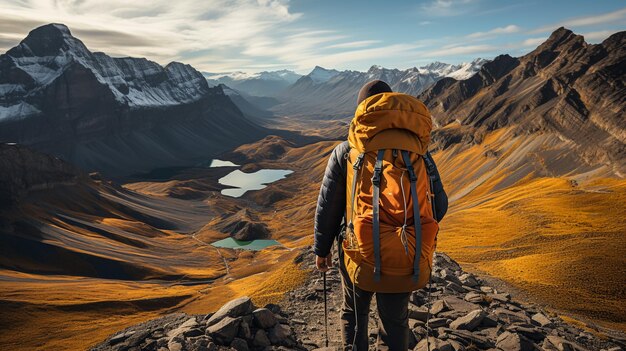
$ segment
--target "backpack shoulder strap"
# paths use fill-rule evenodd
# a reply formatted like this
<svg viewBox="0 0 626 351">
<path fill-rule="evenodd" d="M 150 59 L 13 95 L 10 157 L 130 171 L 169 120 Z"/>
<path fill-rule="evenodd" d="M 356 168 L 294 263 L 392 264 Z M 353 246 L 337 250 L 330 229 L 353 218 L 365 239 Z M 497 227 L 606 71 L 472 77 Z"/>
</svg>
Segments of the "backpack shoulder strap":
<svg viewBox="0 0 626 351">
<path fill-rule="evenodd" d="M 431 155 L 428 151 L 427 151 L 423 158 L 426 166 L 427 173 L 429 177 L 430 184 L 430 188 L 432 193 L 431 196 L 432 210 L 433 216 L 436 220 L 437 217 L 435 195 L 435 191 L 434 184 L 437 179 L 437 173 L 435 165 Z"/>
<path fill-rule="evenodd" d="M 408 151 L 402 150 L 402 156 L 409 175 L 410 183 L 410 188 L 413 207 L 414 230 L 415 236 L 415 253 L 413 269 L 413 282 L 417 283 L 419 276 L 419 263 L 421 255 L 422 237 L 420 213 L 416 183 L 417 177 L 411 162 Z"/>
<path fill-rule="evenodd" d="M 374 167 L 372 179 L 373 189 L 373 197 L 372 201 L 373 211 L 373 240 L 375 261 L 374 274 L 374 281 L 379 282 L 381 278 L 381 266 L 380 243 L 380 218 L 379 214 L 380 184 L 380 178 L 382 174 L 382 164 L 385 151 L 385 149 L 378 150 L 376 162 Z"/>
<path fill-rule="evenodd" d="M 431 155 L 430 156 L 430 152 L 427 151 L 423 158 L 426 165 L 427 171 L 432 183 L 436 177 L 436 170 L 434 162 Z"/>
</svg>

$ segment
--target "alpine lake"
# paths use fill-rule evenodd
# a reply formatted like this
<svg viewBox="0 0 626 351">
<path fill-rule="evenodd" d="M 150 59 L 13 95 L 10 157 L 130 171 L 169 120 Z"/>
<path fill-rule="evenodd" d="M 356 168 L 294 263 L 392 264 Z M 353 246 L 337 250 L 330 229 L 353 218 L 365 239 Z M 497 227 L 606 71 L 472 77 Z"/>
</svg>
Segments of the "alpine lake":
<svg viewBox="0 0 626 351">
<path fill-rule="evenodd" d="M 291 170 L 271 169 L 263 169 L 250 173 L 246 173 L 237 169 L 218 180 L 219 183 L 227 186 L 234 187 L 221 190 L 221 194 L 233 197 L 240 197 L 246 192 L 250 190 L 259 190 L 264 188 L 271 183 L 284 178 L 293 172 Z M 211 243 L 215 247 L 250 250 L 261 250 L 270 246 L 281 245 L 278 241 L 274 240 L 263 239 L 248 241 L 237 240 L 230 237 Z M 238 167 L 240 166 L 229 161 L 214 159 L 211 162 L 209 167 Z"/>
</svg>

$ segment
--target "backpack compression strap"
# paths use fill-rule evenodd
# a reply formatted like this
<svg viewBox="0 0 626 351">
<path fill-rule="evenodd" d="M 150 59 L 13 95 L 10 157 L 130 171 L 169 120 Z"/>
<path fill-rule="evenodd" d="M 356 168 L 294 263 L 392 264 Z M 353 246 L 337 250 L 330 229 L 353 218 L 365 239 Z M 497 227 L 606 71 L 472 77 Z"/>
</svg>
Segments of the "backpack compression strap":
<svg viewBox="0 0 626 351">
<path fill-rule="evenodd" d="M 373 189 L 373 198 L 372 202 L 373 208 L 373 238 L 375 262 L 374 273 L 374 282 L 380 282 L 381 268 L 380 245 L 380 234 L 379 211 L 380 183 L 380 178 L 382 171 L 382 163 L 385 150 L 382 149 L 378 151 L 376 163 L 374 167 L 372 179 Z"/>
<path fill-rule="evenodd" d="M 357 180 L 359 173 L 364 157 L 364 153 L 360 153 L 357 158 L 357 159 L 353 165 L 353 176 L 351 188 L 351 193 L 350 220 L 348 224 L 348 228 L 352 231 L 354 230 L 353 220 L 354 212 L 354 205 L 356 194 L 356 186 Z"/>
<path fill-rule="evenodd" d="M 413 281 L 417 283 L 419 275 L 419 263 L 421 255 L 422 237 L 420 215 L 420 213 L 416 185 L 417 177 L 413 168 L 408 152 L 402 149 L 402 155 L 409 175 L 411 195 L 413 206 L 414 227 L 415 237 L 415 254 L 413 270 Z"/>
</svg>

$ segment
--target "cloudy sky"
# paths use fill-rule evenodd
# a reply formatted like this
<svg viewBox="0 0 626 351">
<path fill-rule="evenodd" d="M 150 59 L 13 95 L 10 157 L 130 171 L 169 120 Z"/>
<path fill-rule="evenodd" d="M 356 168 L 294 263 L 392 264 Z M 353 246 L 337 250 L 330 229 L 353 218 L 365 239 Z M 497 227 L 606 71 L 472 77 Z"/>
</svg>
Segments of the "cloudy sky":
<svg viewBox="0 0 626 351">
<path fill-rule="evenodd" d="M 402 69 L 437 61 L 460 63 L 478 57 L 491 58 L 502 53 L 519 56 L 531 50 L 548 37 L 554 29 L 564 26 L 585 37 L 588 42 L 598 43 L 613 33 L 626 29 L 626 7 L 624 1 L 606 0 L 542 0 L 538 1 L 472 0 L 385 1 L 331 0 L 147 0 L 0 0 L 0 54 L 16 45 L 33 28 L 50 22 L 63 23 L 93 51 L 102 51 L 114 56 L 142 56 L 166 65 L 169 61 L 181 61 L 207 72 L 225 72 L 236 71 L 255 72 L 265 70 L 290 69 L 305 74 L 317 65 L 339 69 L 367 70 L 373 64 Z"/>
</svg>

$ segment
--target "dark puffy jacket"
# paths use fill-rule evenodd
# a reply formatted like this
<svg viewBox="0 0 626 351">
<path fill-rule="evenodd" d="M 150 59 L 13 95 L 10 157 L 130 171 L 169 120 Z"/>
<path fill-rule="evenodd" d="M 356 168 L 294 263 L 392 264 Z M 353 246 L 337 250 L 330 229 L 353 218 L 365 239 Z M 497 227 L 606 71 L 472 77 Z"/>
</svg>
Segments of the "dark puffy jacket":
<svg viewBox="0 0 626 351">
<path fill-rule="evenodd" d="M 315 220 L 314 235 L 314 251 L 317 256 L 324 257 L 328 255 L 331 249 L 333 242 L 337 237 L 341 231 L 342 223 L 345 212 L 346 202 L 346 182 L 347 172 L 346 168 L 347 164 L 346 159 L 349 148 L 348 142 L 346 141 L 335 147 L 328 161 L 323 180 L 321 186 L 317 204 Z M 441 220 L 447 212 L 448 204 L 448 199 L 443 187 L 436 165 L 435 172 L 434 190 L 436 212 L 435 216 L 437 221 Z M 424 156 L 432 159 L 429 153 Z"/>
</svg>

